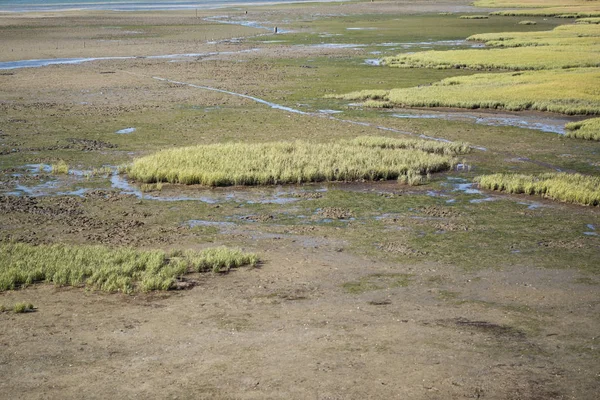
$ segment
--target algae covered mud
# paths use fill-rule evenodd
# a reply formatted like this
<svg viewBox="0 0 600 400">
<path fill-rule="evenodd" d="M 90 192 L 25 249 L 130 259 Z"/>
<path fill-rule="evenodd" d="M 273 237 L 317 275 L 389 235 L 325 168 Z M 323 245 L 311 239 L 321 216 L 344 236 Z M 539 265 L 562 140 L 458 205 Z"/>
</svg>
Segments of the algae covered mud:
<svg viewBox="0 0 600 400">
<path fill-rule="evenodd" d="M 9 398 L 149 398 L 429 399 L 488 398 L 517 399 L 597 399 L 600 257 L 600 143 L 597 139 L 597 119 L 582 114 L 599 110 L 595 67 L 533 71 L 484 71 L 467 68 L 392 68 L 379 60 L 431 50 L 438 60 L 455 57 L 447 53 L 535 42 L 539 48 L 596 40 L 595 27 L 569 27 L 575 19 L 529 16 L 500 16 L 470 5 L 471 0 L 379 0 L 290 4 L 283 2 L 213 9 L 83 10 L 0 13 L 0 62 L 0 85 L 0 393 Z M 442 105 L 490 105 L 490 110 L 431 108 L 430 95 Z M 421 94 L 419 110 L 399 98 L 409 91 Z"/>
</svg>

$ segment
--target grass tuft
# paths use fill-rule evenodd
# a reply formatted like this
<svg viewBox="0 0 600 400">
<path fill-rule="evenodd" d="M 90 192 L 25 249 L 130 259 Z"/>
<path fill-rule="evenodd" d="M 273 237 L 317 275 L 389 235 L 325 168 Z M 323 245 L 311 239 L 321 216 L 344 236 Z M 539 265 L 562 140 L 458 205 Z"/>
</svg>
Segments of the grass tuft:
<svg viewBox="0 0 600 400">
<path fill-rule="evenodd" d="M 463 15 L 458 18 L 460 19 L 486 19 L 490 18 L 486 15 Z"/>
<path fill-rule="evenodd" d="M 34 307 L 32 303 L 19 302 L 14 305 L 13 309 L 14 313 L 23 313 L 30 312 L 34 310 Z"/>
<path fill-rule="evenodd" d="M 54 164 L 51 165 L 51 170 L 53 174 L 68 174 L 69 170 L 69 166 L 68 165 L 64 160 L 60 160 L 58 163 Z"/>
</svg>

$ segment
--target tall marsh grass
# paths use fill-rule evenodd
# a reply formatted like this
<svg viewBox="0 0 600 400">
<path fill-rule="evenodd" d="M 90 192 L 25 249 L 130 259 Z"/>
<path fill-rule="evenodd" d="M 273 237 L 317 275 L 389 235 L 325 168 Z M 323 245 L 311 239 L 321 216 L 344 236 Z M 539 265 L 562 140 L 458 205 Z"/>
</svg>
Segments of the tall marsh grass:
<svg viewBox="0 0 600 400">
<path fill-rule="evenodd" d="M 503 109 L 515 111 L 526 110 L 548 111 L 566 114 L 600 114 L 600 95 L 597 88 L 600 87 L 600 69 L 576 69 L 510 73 L 486 74 L 477 74 L 469 76 L 448 78 L 429 86 L 411 88 L 393 89 L 384 94 L 379 89 L 375 94 L 379 98 L 399 106 L 422 107 L 452 107 L 474 109 L 478 108 Z M 355 101 L 371 99 L 371 91 L 366 90 L 335 96 L 338 98 Z"/>
<path fill-rule="evenodd" d="M 566 136 L 568 137 L 577 138 L 600 141 L 600 118 L 593 118 L 585 120 L 566 124 Z"/>
<path fill-rule="evenodd" d="M 517 10 L 499 11 L 491 13 L 492 15 L 515 16 L 551 16 L 567 18 L 572 18 L 586 16 L 600 15 L 600 4 L 595 0 L 564 0 L 560 1 L 554 0 L 478 0 L 474 2 L 475 6 L 490 8 L 488 7 L 509 8 L 521 8 Z"/>
<path fill-rule="evenodd" d="M 128 175 L 135 180 L 145 183 L 166 182 L 184 184 L 197 184 L 209 186 L 260 185 L 329 181 L 384 180 L 396 179 L 409 173 L 417 173 L 421 175 L 451 169 L 455 161 L 451 156 L 440 154 L 439 145 L 414 143 L 407 141 L 405 147 L 396 149 L 367 146 L 357 142 L 346 142 L 319 144 L 296 141 L 255 144 L 234 143 L 206 145 L 166 150 L 135 160 L 127 169 Z M 454 148 L 452 144 L 440 144 L 450 149 Z"/>
<path fill-rule="evenodd" d="M 583 205 L 598 206 L 600 203 L 600 177 L 589 176 L 578 174 L 556 173 L 549 173 L 536 176 L 515 174 L 495 174 L 479 176 L 476 180 L 481 188 L 500 191 L 505 191 L 509 193 L 537 195 L 555 200 Z"/>
<path fill-rule="evenodd" d="M 37 246 L 21 243 L 0 243 L 0 291 L 10 290 L 40 282 L 45 282 L 68 286 L 84 286 L 103 291 L 114 292 L 118 291 L 128 293 L 136 291 L 169 290 L 175 282 L 176 278 L 192 271 L 200 272 L 210 270 L 219 271 L 243 265 L 255 266 L 258 261 L 257 255 L 243 253 L 239 250 L 224 248 L 208 249 L 198 252 L 187 251 L 182 254 L 168 254 L 161 250 L 138 250 L 130 248 L 119 248 L 113 249 L 101 246 L 41 245 Z"/>
<path fill-rule="evenodd" d="M 519 32 L 507 32 L 476 34 L 467 38 L 467 40 L 483 42 L 490 47 L 516 47 L 539 46 L 570 46 L 593 45 L 598 45 L 600 36 L 600 26 L 593 25 L 576 24 L 578 25 L 561 25 L 549 31 Z M 523 22 L 534 22 L 532 21 L 520 21 Z"/>
<path fill-rule="evenodd" d="M 600 67 L 600 44 L 596 39 L 595 44 L 560 46 L 515 47 L 499 49 L 476 49 L 441 51 L 428 51 L 409 54 L 401 54 L 384 58 L 382 62 L 386 66 L 401 68 L 428 68 L 443 69 L 460 68 L 480 70 L 498 69 L 511 70 L 530 70 L 561 69 L 579 67 Z"/>
</svg>

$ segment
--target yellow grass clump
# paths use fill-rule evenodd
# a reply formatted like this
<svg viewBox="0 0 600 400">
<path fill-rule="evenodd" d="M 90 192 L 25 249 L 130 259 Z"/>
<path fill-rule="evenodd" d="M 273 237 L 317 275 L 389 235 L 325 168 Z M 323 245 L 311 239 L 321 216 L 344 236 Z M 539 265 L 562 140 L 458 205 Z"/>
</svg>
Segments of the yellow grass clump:
<svg viewBox="0 0 600 400">
<path fill-rule="evenodd" d="M 600 69 L 588 69 L 560 70 L 491 74 L 479 74 L 468 76 L 448 78 L 429 86 L 409 88 L 393 89 L 384 94 L 380 91 L 361 91 L 335 96 L 342 99 L 357 101 L 370 99 L 374 95 L 383 100 L 399 106 L 420 107 L 452 107 L 474 109 L 478 108 L 503 109 L 515 111 L 526 110 L 548 111 L 566 114 L 600 114 Z"/>
<path fill-rule="evenodd" d="M 576 122 L 569 123 L 564 127 L 567 129 L 566 134 L 567 137 L 577 138 L 600 141 L 600 118 L 594 118 Z"/>
<path fill-rule="evenodd" d="M 166 150 L 135 160 L 127 169 L 129 176 L 135 180 L 147 183 L 164 182 L 186 184 L 199 184 L 208 186 L 259 185 L 328 181 L 385 180 L 396 179 L 409 173 L 425 174 L 450 169 L 454 163 L 454 159 L 446 155 L 436 154 L 437 148 L 427 153 L 425 144 L 418 150 L 418 144 L 408 145 L 403 149 L 380 148 L 360 145 L 350 142 L 319 144 L 296 141 L 255 144 L 234 143 L 206 145 Z"/>
<path fill-rule="evenodd" d="M 51 170 L 52 174 L 68 174 L 69 170 L 69 166 L 64 160 L 60 160 L 58 163 L 54 164 L 51 165 Z"/>
<path fill-rule="evenodd" d="M 408 139 L 402 139 L 379 136 L 361 136 L 349 141 L 350 144 L 358 146 L 379 148 L 386 149 L 414 149 L 430 153 L 449 155 L 457 155 L 466 154 L 471 151 L 469 144 L 462 142 L 453 142 L 451 143 L 428 140 Z"/>
<path fill-rule="evenodd" d="M 479 176 L 476 180 L 481 188 L 500 191 L 505 191 L 510 193 L 536 195 L 560 201 L 584 205 L 598 206 L 600 203 L 600 177 L 587 176 L 579 174 L 557 173 L 549 173 L 536 176 L 515 174 L 495 174 Z"/>
<path fill-rule="evenodd" d="M 177 277 L 192 271 L 203 271 L 212 270 L 216 272 L 243 265 L 256 265 L 258 259 L 256 255 L 243 253 L 239 250 L 224 248 L 208 249 L 198 252 L 189 251 L 182 254 L 168 254 L 160 250 L 138 250 L 130 248 L 121 248 L 113 249 L 101 246 L 45 245 L 35 246 L 22 243 L 0 243 L 0 292 L 30 285 L 37 282 L 49 282 L 57 285 L 84 286 L 110 292 L 118 291 L 128 293 L 136 291 L 165 290 L 172 288 Z"/>
<path fill-rule="evenodd" d="M 600 41 L 595 41 L 598 43 L 585 45 L 522 47 L 517 47 L 502 49 L 475 49 L 444 51 L 428 51 L 409 54 L 401 54 L 384 58 L 383 64 L 391 67 L 406 68 L 433 68 L 440 69 L 461 68 L 481 70 L 492 69 L 519 70 L 533 70 L 581 67 L 600 67 Z"/>
</svg>

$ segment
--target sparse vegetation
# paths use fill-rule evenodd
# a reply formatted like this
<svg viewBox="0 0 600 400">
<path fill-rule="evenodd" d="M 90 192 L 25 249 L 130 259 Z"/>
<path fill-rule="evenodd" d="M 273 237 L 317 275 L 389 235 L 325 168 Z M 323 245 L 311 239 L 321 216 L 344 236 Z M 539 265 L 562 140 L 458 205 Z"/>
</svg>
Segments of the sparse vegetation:
<svg viewBox="0 0 600 400">
<path fill-rule="evenodd" d="M 399 150 L 369 146 L 369 147 L 346 142 L 327 144 L 315 144 L 297 141 L 256 144 L 233 143 L 191 147 L 162 151 L 155 154 L 135 160 L 128 170 L 129 177 L 144 183 L 164 182 L 186 184 L 198 184 L 210 186 L 249 185 L 267 185 L 271 184 L 328 181 L 384 180 L 396 179 L 411 172 L 421 175 L 446 170 L 452 167 L 454 160 L 448 156 L 430 153 L 412 148 Z M 444 144 L 450 148 L 455 145 Z"/>
<path fill-rule="evenodd" d="M 600 6 L 596 1 L 582 0 L 550 1 L 542 0 L 476 0 L 473 5 L 481 7 L 521 8 L 516 10 L 506 10 L 494 12 L 491 15 L 514 16 L 545 16 L 552 17 L 571 18 L 600 15 Z"/>
<path fill-rule="evenodd" d="M 486 19 L 490 18 L 486 15 L 463 15 L 458 18 L 462 19 Z"/>
<path fill-rule="evenodd" d="M 208 249 L 198 252 L 188 251 L 182 254 L 168 254 L 161 250 L 140 250 L 129 248 L 119 248 L 113 249 L 101 246 L 71 246 L 65 245 L 37 246 L 21 243 L 2 243 L 0 247 L 0 291 L 10 290 L 40 282 L 49 282 L 57 285 L 78 286 L 87 286 L 94 289 L 111 292 L 118 291 L 128 293 L 140 290 L 167 290 L 173 286 L 175 279 L 191 271 L 221 271 L 244 265 L 256 265 L 258 261 L 257 255 L 246 254 L 238 250 L 222 247 L 215 249 Z"/>
<path fill-rule="evenodd" d="M 486 33 L 473 35 L 467 38 L 467 40 L 483 42 L 489 47 L 517 47 L 540 46 L 591 46 L 591 49 L 596 49 L 599 43 L 600 31 L 600 26 L 592 25 L 561 25 L 549 31 L 515 32 Z M 559 51 L 560 47 L 555 50 Z"/>
<path fill-rule="evenodd" d="M 589 176 L 578 174 L 556 173 L 549 173 L 536 176 L 517 174 L 495 174 L 479 176 L 476 180 L 481 188 L 519 194 L 537 195 L 559 201 L 585 205 L 598 206 L 600 203 L 600 177 Z"/>
<path fill-rule="evenodd" d="M 537 23 L 536 21 L 528 20 L 523 20 L 525 21 L 521 21 L 520 20 L 519 25 L 536 25 Z"/>
<path fill-rule="evenodd" d="M 600 118 L 593 118 L 585 120 L 582 121 L 569 123 L 565 125 L 566 131 L 566 136 L 568 137 L 577 138 L 600 141 Z"/>
</svg>

